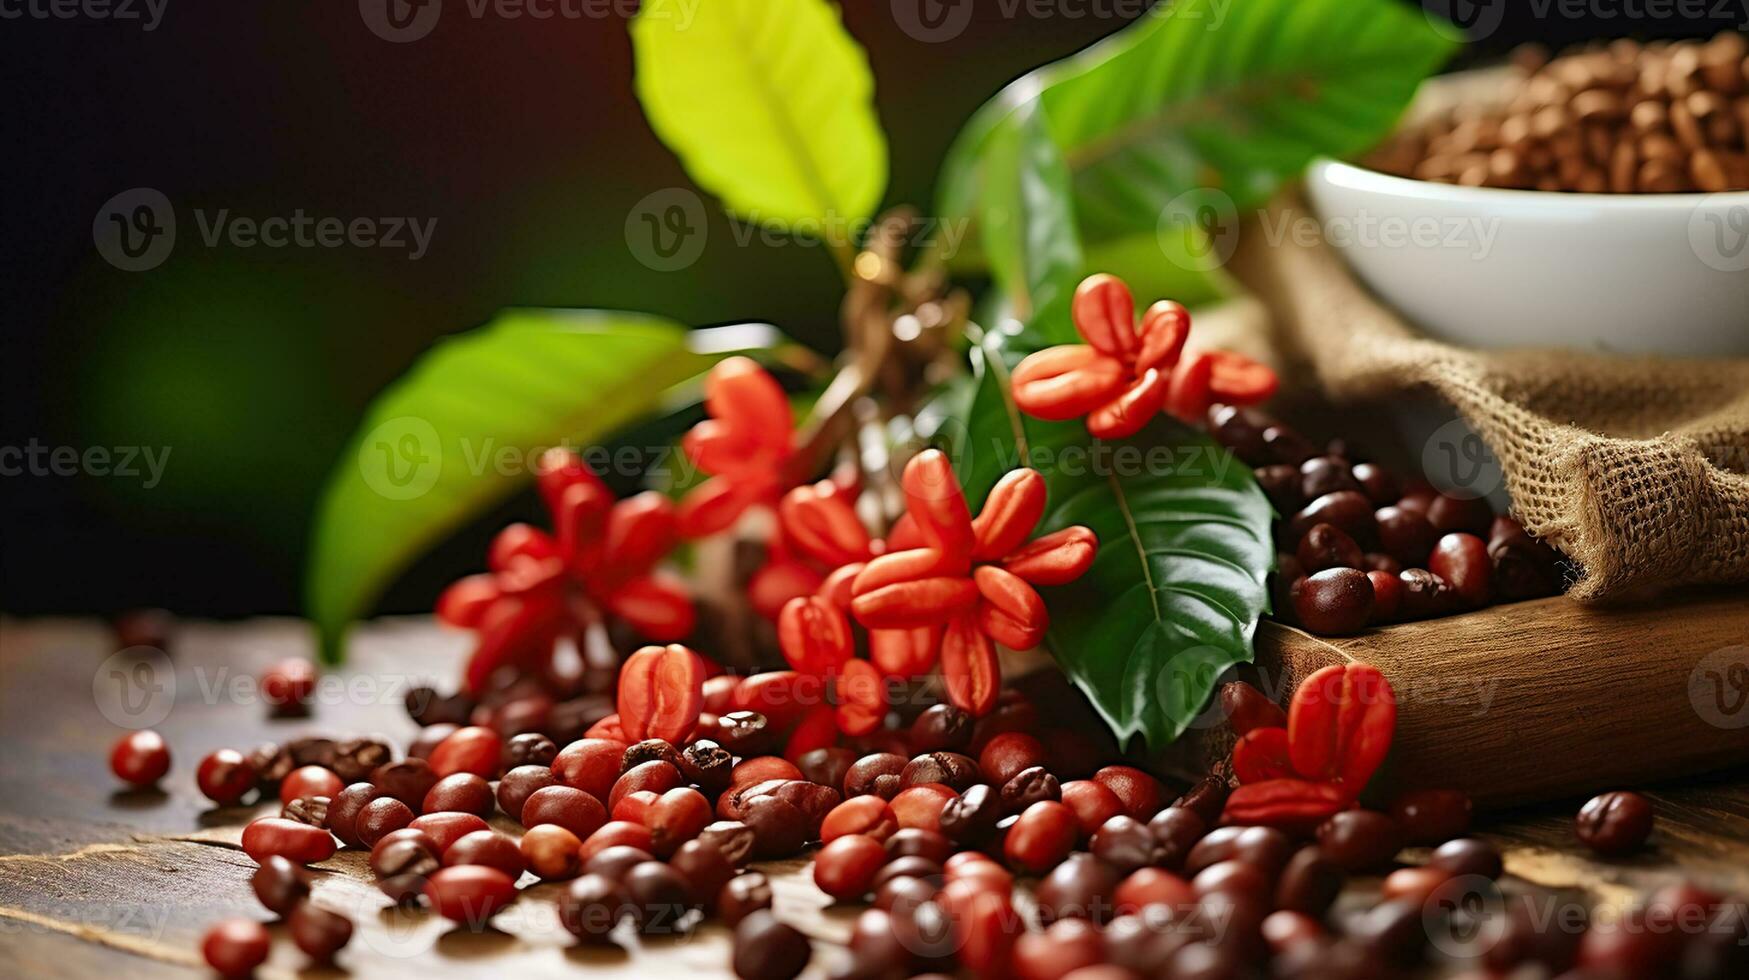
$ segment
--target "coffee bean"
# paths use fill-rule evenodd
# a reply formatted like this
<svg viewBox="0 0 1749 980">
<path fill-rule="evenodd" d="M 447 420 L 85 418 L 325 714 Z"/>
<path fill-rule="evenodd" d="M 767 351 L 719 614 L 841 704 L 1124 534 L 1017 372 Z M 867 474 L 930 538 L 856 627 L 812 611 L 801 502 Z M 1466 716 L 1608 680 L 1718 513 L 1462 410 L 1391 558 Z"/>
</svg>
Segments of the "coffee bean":
<svg viewBox="0 0 1749 980">
<path fill-rule="evenodd" d="M 1503 861 L 1498 849 L 1488 841 L 1472 838 L 1459 838 L 1447 842 L 1437 847 L 1427 865 L 1445 870 L 1456 876 L 1476 875 L 1492 879 L 1497 878 L 1503 873 Z"/>
<path fill-rule="evenodd" d="M 996 790 L 986 784 L 978 784 L 968 788 L 956 798 L 948 801 L 944 807 L 939 821 L 941 833 L 961 844 L 974 846 L 987 840 L 993 835 L 997 823 L 1004 814 L 1004 802 Z"/>
<path fill-rule="evenodd" d="M 1298 850 L 1282 870 L 1275 895 L 1275 907 L 1316 917 L 1322 916 L 1334 902 L 1342 888 L 1346 877 L 1341 869 L 1317 847 L 1313 846 Z"/>
<path fill-rule="evenodd" d="M 908 762 L 900 774 L 900 789 L 931 783 L 943 784 L 958 793 L 980 781 L 979 763 L 968 756 L 955 752 L 937 751 L 916 756 Z"/>
<path fill-rule="evenodd" d="M 718 914 L 727 926 L 734 927 L 749 915 L 757 911 L 770 909 L 772 902 L 772 894 L 768 878 L 760 872 L 748 872 L 731 879 L 721 887 L 715 903 Z"/>
<path fill-rule="evenodd" d="M 1294 582 L 1290 592 L 1296 617 L 1305 628 L 1315 633 L 1335 636 L 1350 635 L 1363 629 L 1371 616 L 1374 602 L 1373 588 L 1366 574 L 1354 568 L 1330 568 Z"/>
<path fill-rule="evenodd" d="M 935 704 L 924 710 L 912 724 L 909 735 L 912 751 L 920 753 L 926 753 L 939 751 L 964 752 L 970 743 L 975 720 L 970 714 L 950 704 Z"/>
<path fill-rule="evenodd" d="M 295 944 L 316 964 L 330 964 L 336 954 L 350 941 L 353 931 L 353 922 L 342 915 L 319 907 L 306 900 L 298 903 L 289 917 L 288 928 Z"/>
<path fill-rule="evenodd" d="M 1403 836 L 1398 824 L 1389 815 L 1376 811 L 1358 809 L 1344 811 L 1334 814 L 1318 827 L 1316 835 L 1320 850 L 1339 867 L 1352 873 L 1378 870 L 1390 863 L 1402 846 Z"/>
<path fill-rule="evenodd" d="M 796 929 L 780 921 L 768 910 L 760 909 L 747 915 L 735 926 L 734 947 L 732 963 L 735 973 L 744 980 L 790 980 L 801 973 L 811 957 L 811 948 L 806 937 Z"/>
<path fill-rule="evenodd" d="M 1066 918 L 1083 918 L 1098 923 L 1104 923 L 1113 913 L 1113 894 L 1119 884 L 1119 875 L 1113 867 L 1092 854 L 1080 853 L 1072 855 L 1050 871 L 1036 889 L 1035 893 L 1041 922 L 1045 924 Z"/>
<path fill-rule="evenodd" d="M 1637 849 L 1645 843 L 1651 832 L 1654 820 L 1653 808 L 1646 798 L 1634 792 L 1618 791 L 1599 795 L 1586 803 L 1576 818 L 1575 831 L 1580 840 L 1597 853 L 1609 855 L 1621 854 Z"/>
<path fill-rule="evenodd" d="M 537 732 L 526 732 L 512 736 L 505 744 L 503 767 L 508 770 L 524 765 L 551 766 L 558 753 L 558 747 L 552 738 Z"/>
<path fill-rule="evenodd" d="M 297 903 L 309 895 L 313 876 L 302 867 L 282 856 L 272 854 L 257 869 L 251 879 L 251 886 L 257 898 L 267 910 L 281 916 L 288 915 Z"/>
</svg>

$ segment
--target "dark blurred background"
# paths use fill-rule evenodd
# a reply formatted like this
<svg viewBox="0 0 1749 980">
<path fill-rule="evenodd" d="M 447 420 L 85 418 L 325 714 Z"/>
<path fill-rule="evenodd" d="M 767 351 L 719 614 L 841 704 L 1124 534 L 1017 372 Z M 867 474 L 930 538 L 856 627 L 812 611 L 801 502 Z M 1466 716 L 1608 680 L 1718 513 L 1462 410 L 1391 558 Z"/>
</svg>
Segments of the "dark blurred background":
<svg viewBox="0 0 1749 980">
<path fill-rule="evenodd" d="M 358 5 L 165 0 L 155 29 L 145 0 L 133 0 L 134 21 L 33 16 L 44 0 L 0 0 L 0 75 L 6 83 L 3 264 L 0 268 L 0 447 L 151 447 L 165 467 L 155 486 L 142 459 L 139 476 L 0 476 L 0 610 L 12 613 L 105 612 L 147 604 L 218 617 L 299 610 L 305 542 L 318 489 L 369 400 L 440 336 L 476 326 L 507 305 L 592 306 L 652 311 L 691 325 L 765 319 L 827 352 L 835 349 L 838 275 L 820 248 L 737 243 L 730 221 L 712 213 L 704 257 L 682 273 L 652 272 L 626 249 L 625 217 L 648 192 L 692 184 L 648 127 L 633 94 L 631 53 L 623 13 L 601 18 L 509 17 L 454 0 L 426 38 L 391 45 L 368 30 Z M 844 18 L 874 63 L 878 110 L 892 146 L 888 203 L 929 204 L 939 159 L 963 121 L 1007 80 L 1114 31 L 1142 5 L 1122 0 L 1066 0 L 1052 9 L 1084 15 L 1032 18 L 1025 3 L 974 0 L 971 22 L 951 43 L 924 43 L 902 31 L 894 6 L 934 0 L 850 0 Z M 1745 4 L 1677 0 L 1653 19 L 1600 0 L 1582 18 L 1563 15 L 1573 5 L 1454 1 L 1494 29 L 1464 60 L 1489 59 L 1528 39 L 1556 46 L 1595 37 L 1701 36 L 1743 25 Z M 205 246 L 193 210 L 236 215 L 436 219 L 429 250 L 414 262 L 406 249 Z M 112 196 L 138 186 L 160 190 L 177 208 L 177 248 L 159 267 L 134 274 L 109 266 L 94 248 L 93 219 Z M 519 499 L 442 547 L 388 594 L 387 611 L 426 609 L 443 583 L 480 565 L 490 528 L 534 505 Z M 572 10 L 631 6 L 571 0 Z"/>
</svg>

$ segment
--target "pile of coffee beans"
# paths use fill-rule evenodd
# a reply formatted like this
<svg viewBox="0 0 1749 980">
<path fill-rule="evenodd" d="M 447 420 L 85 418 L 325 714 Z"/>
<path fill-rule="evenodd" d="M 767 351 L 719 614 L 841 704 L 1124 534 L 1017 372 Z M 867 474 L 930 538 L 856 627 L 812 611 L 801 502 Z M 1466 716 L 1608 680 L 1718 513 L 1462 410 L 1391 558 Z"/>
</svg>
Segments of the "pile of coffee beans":
<svg viewBox="0 0 1749 980">
<path fill-rule="evenodd" d="M 1462 106 L 1398 134 L 1368 161 L 1385 172 L 1426 180 L 1475 186 L 1597 193 L 1712 192 L 1749 189 L 1749 45 L 1742 34 L 1726 32 L 1708 41 L 1640 43 L 1624 39 L 1549 59 L 1539 51 L 1527 48 L 1516 60 L 1520 67 L 1496 104 Z"/>
<path fill-rule="evenodd" d="M 1211 435 L 1248 465 L 1281 517 L 1276 526 L 1275 615 L 1322 635 L 1348 635 L 1374 625 L 1436 617 L 1506 602 L 1559 594 L 1566 579 L 1560 554 L 1534 538 L 1511 516 L 1494 514 L 1486 500 L 1441 494 L 1423 480 L 1408 480 L 1365 458 L 1339 439 L 1321 448 L 1289 426 L 1258 409 L 1216 405 L 1207 416 Z"/>
<path fill-rule="evenodd" d="M 496 727 L 434 722 L 409 752 L 345 784 L 332 766 L 376 754 L 357 739 L 304 738 L 243 753 L 221 749 L 202 764 L 201 787 L 227 806 L 246 772 L 264 799 L 281 799 L 281 813 L 248 824 L 242 846 L 258 864 L 252 889 L 313 963 L 328 964 L 348 944 L 353 923 L 314 902 L 308 864 L 327 860 L 341 847 L 366 851 L 382 892 L 409 912 L 423 909 L 477 932 L 532 884 L 562 881 L 558 919 L 581 945 L 612 945 L 642 935 L 686 933 L 710 915 L 733 929 L 732 970 L 746 980 L 788 980 L 814 958 L 808 938 L 773 909 L 772 883 L 751 864 L 813 851 L 812 880 L 835 903 L 861 905 L 847 953 L 827 974 L 847 980 L 949 972 L 1027 978 L 1253 977 L 1391 977 L 1424 962 L 1443 916 L 1494 910 L 1501 940 L 1485 952 L 1490 971 L 1583 969 L 1703 977 L 1742 975 L 1741 924 L 1724 917 L 1739 906 L 1689 885 L 1657 892 L 1640 912 L 1645 920 L 1717 923 L 1719 929 L 1635 930 L 1599 926 L 1566 932 L 1549 927 L 1549 904 L 1575 901 L 1516 881 L 1500 890 L 1503 862 L 1493 843 L 1471 836 L 1472 806 L 1464 793 L 1437 789 L 1409 792 L 1380 809 L 1349 808 L 1306 828 L 1223 825 L 1231 778 L 1218 771 L 1181 791 L 1119 760 L 1110 742 L 1048 723 L 1020 691 L 1005 690 L 997 709 L 981 720 L 939 703 L 876 734 L 785 757 L 780 723 L 724 699 L 748 678 L 712 678 L 698 723 L 678 742 L 585 736 L 558 747 L 551 719 L 518 732 L 536 712 L 498 711 Z M 1575 835 L 1601 853 L 1621 854 L 1643 845 L 1653 825 L 1649 801 L 1621 791 L 1591 801 L 1576 818 Z M 222 920 L 202 940 L 204 958 L 224 976 L 242 976 L 266 960 L 271 939 L 256 921 Z M 1234 681 L 1219 693 L 1236 729 L 1284 717 L 1255 687 Z M 1354 875 L 1383 876 L 1375 903 L 1336 902 Z M 485 819 L 500 812 L 525 828 L 520 836 L 498 832 Z M 1404 865 L 1405 846 L 1434 848 L 1423 862 Z M 154 739 L 126 738 L 121 758 Z"/>
</svg>

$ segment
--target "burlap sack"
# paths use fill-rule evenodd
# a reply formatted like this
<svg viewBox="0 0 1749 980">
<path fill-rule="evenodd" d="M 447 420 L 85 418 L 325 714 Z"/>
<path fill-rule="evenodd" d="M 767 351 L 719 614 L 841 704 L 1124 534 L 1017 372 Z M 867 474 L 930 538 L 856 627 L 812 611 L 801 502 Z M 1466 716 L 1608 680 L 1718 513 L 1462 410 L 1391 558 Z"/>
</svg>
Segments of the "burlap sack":
<svg viewBox="0 0 1749 980">
<path fill-rule="evenodd" d="M 1500 462 L 1516 516 L 1534 533 L 1552 542 L 1583 568 L 1570 594 L 1579 600 L 1600 601 L 1644 594 L 1677 585 L 1749 582 L 1749 359 L 1686 360 L 1592 354 L 1566 350 L 1472 351 L 1423 338 L 1359 284 L 1329 245 L 1294 245 L 1294 235 L 1270 244 L 1255 226 L 1242 234 L 1229 268 L 1266 306 L 1282 355 L 1310 369 L 1325 394 L 1338 404 L 1429 391 L 1448 401 L 1484 440 Z M 1307 214 L 1301 200 L 1277 202 Z"/>
</svg>

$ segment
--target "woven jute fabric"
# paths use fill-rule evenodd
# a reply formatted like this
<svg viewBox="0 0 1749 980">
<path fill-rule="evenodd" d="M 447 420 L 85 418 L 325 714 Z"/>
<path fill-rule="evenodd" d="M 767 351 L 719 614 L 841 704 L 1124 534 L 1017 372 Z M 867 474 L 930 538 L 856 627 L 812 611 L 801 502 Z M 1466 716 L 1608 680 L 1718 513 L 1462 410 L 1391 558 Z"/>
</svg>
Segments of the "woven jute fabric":
<svg viewBox="0 0 1749 980">
<path fill-rule="evenodd" d="M 1423 337 L 1361 286 L 1329 245 L 1269 238 L 1256 226 L 1243 229 L 1229 268 L 1264 304 L 1283 360 L 1310 371 L 1326 397 L 1339 404 L 1431 392 L 1448 402 L 1488 444 L 1502 468 L 1515 514 L 1532 533 L 1558 546 L 1582 568 L 1569 593 L 1578 600 L 1601 601 L 1648 595 L 1681 584 L 1749 583 L 1749 359 L 1690 360 L 1552 350 L 1467 350 Z M 1289 197 L 1273 207 L 1308 214 L 1302 201 Z"/>
</svg>

